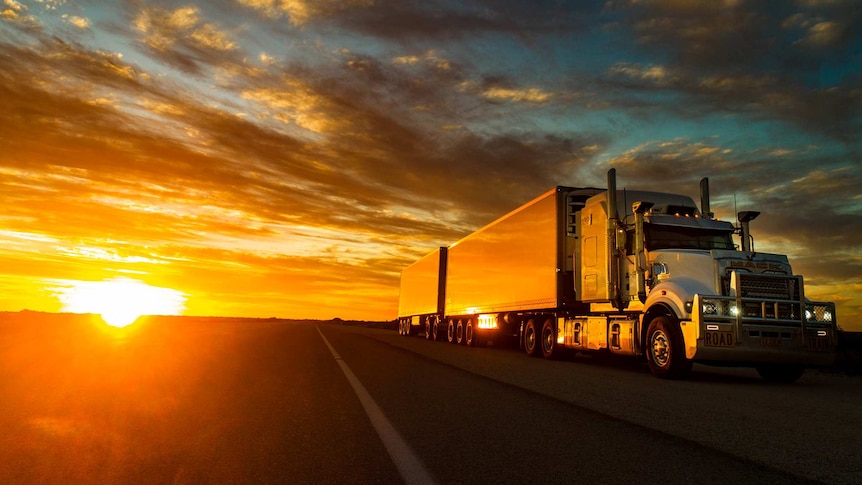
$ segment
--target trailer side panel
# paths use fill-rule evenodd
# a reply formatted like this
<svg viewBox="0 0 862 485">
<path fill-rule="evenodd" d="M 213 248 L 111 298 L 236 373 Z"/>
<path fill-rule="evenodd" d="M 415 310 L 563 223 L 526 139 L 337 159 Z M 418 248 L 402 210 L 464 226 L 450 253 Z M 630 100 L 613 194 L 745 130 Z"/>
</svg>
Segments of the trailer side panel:
<svg viewBox="0 0 862 485">
<path fill-rule="evenodd" d="M 443 296 L 441 292 L 445 279 L 446 257 L 446 247 L 435 250 L 403 270 L 401 276 L 398 317 L 404 317 L 442 313 Z"/>
<path fill-rule="evenodd" d="M 559 198 L 566 196 L 562 188 L 555 188 L 452 245 L 449 249 L 446 292 L 446 316 L 556 308 L 561 305 L 561 300 L 573 297 L 573 288 L 561 288 L 560 272 L 566 271 L 565 239 L 565 212 Z"/>
</svg>

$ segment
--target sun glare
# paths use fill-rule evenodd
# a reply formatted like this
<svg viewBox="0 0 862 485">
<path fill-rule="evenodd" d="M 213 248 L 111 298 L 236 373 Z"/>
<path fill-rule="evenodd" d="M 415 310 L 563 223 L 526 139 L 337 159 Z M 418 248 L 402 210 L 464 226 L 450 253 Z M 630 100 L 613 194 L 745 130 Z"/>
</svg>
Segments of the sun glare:
<svg viewBox="0 0 862 485">
<path fill-rule="evenodd" d="M 116 327 L 124 327 L 134 323 L 141 315 L 177 315 L 182 312 L 186 298 L 183 293 L 173 289 L 151 286 L 137 280 L 126 278 L 116 278 L 102 281 L 66 281 L 60 286 L 53 289 L 63 304 L 62 311 L 76 313 L 99 313 L 106 324 Z"/>
</svg>

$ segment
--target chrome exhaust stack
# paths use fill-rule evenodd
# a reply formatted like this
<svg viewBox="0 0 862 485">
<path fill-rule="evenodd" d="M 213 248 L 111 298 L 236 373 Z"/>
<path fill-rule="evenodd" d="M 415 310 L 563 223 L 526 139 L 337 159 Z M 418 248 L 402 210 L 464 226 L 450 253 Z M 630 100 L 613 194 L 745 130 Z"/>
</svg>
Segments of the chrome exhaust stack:
<svg viewBox="0 0 862 485">
<path fill-rule="evenodd" d="M 711 212 L 710 205 L 709 180 L 708 178 L 703 178 L 700 182 L 701 211 L 702 215 L 708 218 L 713 218 L 714 214 Z"/>
<path fill-rule="evenodd" d="M 608 192 L 608 220 L 618 221 L 619 218 L 617 208 L 616 170 L 613 167 L 608 172 L 607 176 Z"/>
<path fill-rule="evenodd" d="M 647 295 L 646 288 L 646 283 L 647 261 L 645 243 L 644 216 L 655 205 L 651 202 L 645 201 L 637 201 L 632 206 L 632 210 L 635 215 L 635 250 L 637 277 L 637 295 L 640 302 L 645 303 Z"/>
<path fill-rule="evenodd" d="M 608 286 L 608 295 L 610 300 L 616 308 L 622 311 L 628 304 L 623 301 L 620 286 L 621 277 L 620 273 L 621 269 L 619 250 L 620 246 L 625 247 L 625 240 L 618 240 L 618 229 L 620 226 L 617 204 L 616 170 L 612 168 L 608 171 L 607 178 L 608 187 L 607 194 L 607 203 L 608 217 L 607 224 Z M 625 234 L 623 230 L 623 239 Z"/>
</svg>

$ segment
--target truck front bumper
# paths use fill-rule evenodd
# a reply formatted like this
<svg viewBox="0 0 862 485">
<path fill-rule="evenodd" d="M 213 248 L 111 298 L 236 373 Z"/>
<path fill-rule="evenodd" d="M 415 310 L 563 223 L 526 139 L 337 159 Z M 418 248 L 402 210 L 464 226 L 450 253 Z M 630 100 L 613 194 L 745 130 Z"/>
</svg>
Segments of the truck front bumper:
<svg viewBox="0 0 862 485">
<path fill-rule="evenodd" d="M 767 364 L 799 365 L 812 367 L 829 366 L 835 362 L 837 339 L 834 322 L 834 306 L 830 303 L 806 303 L 819 309 L 825 308 L 829 316 L 829 322 L 822 318 L 824 311 L 820 311 L 818 317 L 807 311 L 794 319 L 768 318 L 764 315 L 739 315 L 729 311 L 725 313 L 713 311 L 716 301 L 722 297 L 698 297 L 694 300 L 692 321 L 681 324 L 685 340 L 687 357 L 697 362 L 739 366 Z M 716 306 L 731 309 L 732 305 L 728 304 Z M 704 312 L 705 307 L 709 309 L 709 313 Z"/>
</svg>

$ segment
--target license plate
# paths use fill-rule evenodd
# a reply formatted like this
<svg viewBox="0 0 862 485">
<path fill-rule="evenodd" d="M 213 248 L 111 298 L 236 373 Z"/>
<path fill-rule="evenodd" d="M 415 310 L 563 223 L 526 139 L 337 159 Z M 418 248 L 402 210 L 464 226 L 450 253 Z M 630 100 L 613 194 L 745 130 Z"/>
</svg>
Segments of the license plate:
<svg viewBox="0 0 862 485">
<path fill-rule="evenodd" d="M 761 342 L 760 342 L 762 346 L 768 346 L 777 347 L 781 345 L 781 339 L 776 337 L 761 337 Z"/>
<path fill-rule="evenodd" d="M 818 352 L 824 352 L 828 351 L 827 338 L 807 337 L 807 343 L 809 351 Z"/>
<path fill-rule="evenodd" d="M 734 337 L 733 332 L 717 331 L 707 331 L 704 336 L 704 345 L 710 347 L 732 347 L 734 344 Z"/>
</svg>

